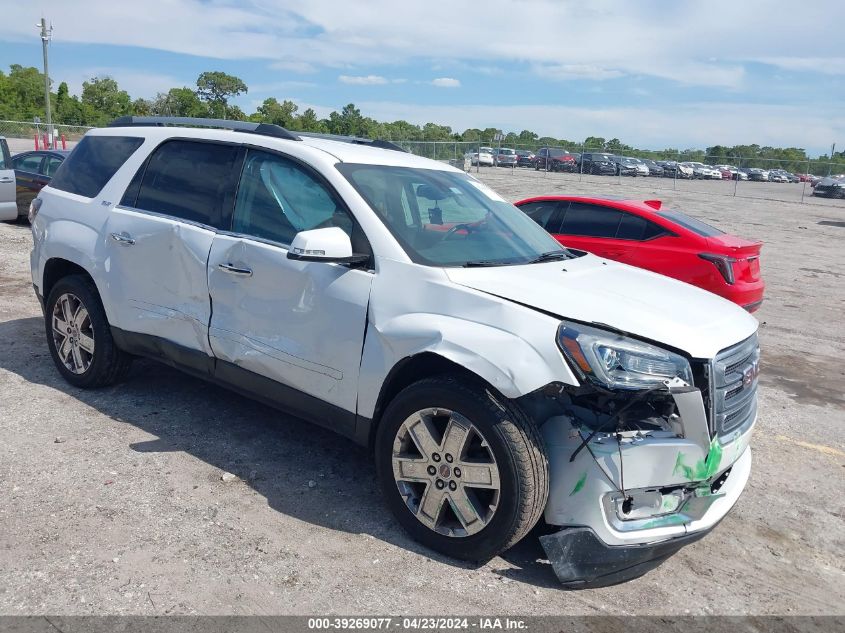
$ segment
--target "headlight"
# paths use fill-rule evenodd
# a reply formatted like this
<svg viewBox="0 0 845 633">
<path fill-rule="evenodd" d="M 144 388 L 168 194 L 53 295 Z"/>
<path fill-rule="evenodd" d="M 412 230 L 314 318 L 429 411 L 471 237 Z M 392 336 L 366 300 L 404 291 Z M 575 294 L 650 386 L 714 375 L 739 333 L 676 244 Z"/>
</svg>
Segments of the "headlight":
<svg viewBox="0 0 845 633">
<path fill-rule="evenodd" d="M 652 388 L 667 380 L 677 377 L 692 384 L 692 372 L 687 359 L 673 352 L 611 332 L 575 323 L 562 322 L 558 331 L 558 344 L 570 363 L 578 370 L 582 377 L 607 388 L 636 390 Z"/>
</svg>

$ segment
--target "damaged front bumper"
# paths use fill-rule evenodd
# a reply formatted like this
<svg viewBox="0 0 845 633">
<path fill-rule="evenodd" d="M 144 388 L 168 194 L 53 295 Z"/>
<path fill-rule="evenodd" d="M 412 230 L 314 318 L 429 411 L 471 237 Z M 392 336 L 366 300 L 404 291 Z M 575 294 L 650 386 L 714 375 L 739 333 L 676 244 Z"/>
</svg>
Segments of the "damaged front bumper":
<svg viewBox="0 0 845 633">
<path fill-rule="evenodd" d="M 756 407 L 749 421 L 726 436 L 710 436 L 700 390 L 684 386 L 671 389 L 679 414 L 669 429 L 645 432 L 597 433 L 580 451 L 576 450 L 590 434 L 572 415 L 557 415 L 548 419 L 541 429 L 549 452 L 550 490 L 545 516 L 547 523 L 562 529 L 539 539 L 560 582 L 569 589 L 607 586 L 635 578 L 658 566 L 682 547 L 703 537 L 721 521 L 738 499 L 747 483 L 751 467 L 750 439 L 756 419 Z"/>
</svg>

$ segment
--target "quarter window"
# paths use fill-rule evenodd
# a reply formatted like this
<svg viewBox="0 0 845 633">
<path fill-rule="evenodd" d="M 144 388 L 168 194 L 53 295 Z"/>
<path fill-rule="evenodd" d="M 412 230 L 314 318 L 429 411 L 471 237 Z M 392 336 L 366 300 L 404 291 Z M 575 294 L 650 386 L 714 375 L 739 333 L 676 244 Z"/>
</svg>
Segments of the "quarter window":
<svg viewBox="0 0 845 633">
<path fill-rule="evenodd" d="M 53 156 L 48 156 L 45 160 L 42 169 L 43 174 L 49 177 L 53 176 L 63 161 L 63 159 Z"/>
<path fill-rule="evenodd" d="M 245 163 L 234 211 L 233 231 L 289 245 L 298 232 L 318 228 L 339 227 L 353 238 L 353 221 L 344 208 L 338 204 L 334 195 L 312 173 L 296 162 L 278 155 L 250 149 Z"/>
<path fill-rule="evenodd" d="M 90 198 L 96 197 L 121 166 L 143 143 L 144 138 L 103 135 L 88 135 L 83 138 L 56 172 L 50 183 L 50 187 Z"/>
<path fill-rule="evenodd" d="M 662 234 L 665 232 L 662 227 L 640 217 L 627 213 L 623 213 L 616 235 L 617 239 L 641 241 L 649 240 Z"/>
<path fill-rule="evenodd" d="M 228 220 L 234 199 L 239 164 L 240 150 L 237 146 L 203 142 L 175 140 L 164 143 L 151 156 L 143 175 L 135 204 L 137 208 L 219 228 L 228 228 Z"/>
</svg>

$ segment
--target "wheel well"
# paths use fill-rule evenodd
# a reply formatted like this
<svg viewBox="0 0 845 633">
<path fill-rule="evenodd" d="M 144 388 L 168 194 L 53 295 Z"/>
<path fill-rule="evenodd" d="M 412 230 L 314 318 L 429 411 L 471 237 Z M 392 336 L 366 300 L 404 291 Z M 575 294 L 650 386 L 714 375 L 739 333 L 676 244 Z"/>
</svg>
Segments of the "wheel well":
<svg viewBox="0 0 845 633">
<path fill-rule="evenodd" d="M 390 371 L 381 388 L 375 409 L 369 435 L 369 445 L 372 446 L 382 414 L 394 397 L 411 384 L 428 377 L 445 374 L 463 374 L 477 380 L 481 380 L 477 375 L 460 365 L 437 354 L 430 352 L 424 352 L 401 360 Z"/>
<path fill-rule="evenodd" d="M 45 265 L 41 290 L 45 302 L 54 285 L 63 278 L 72 275 L 82 275 L 93 281 L 90 274 L 82 267 L 70 261 L 58 258 L 54 258 L 47 261 Z"/>
</svg>

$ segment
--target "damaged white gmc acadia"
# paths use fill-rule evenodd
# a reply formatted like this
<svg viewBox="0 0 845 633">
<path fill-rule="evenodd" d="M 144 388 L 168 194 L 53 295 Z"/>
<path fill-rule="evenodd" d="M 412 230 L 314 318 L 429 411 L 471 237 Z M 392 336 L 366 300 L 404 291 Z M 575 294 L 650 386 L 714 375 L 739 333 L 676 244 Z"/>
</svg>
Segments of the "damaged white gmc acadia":
<svg viewBox="0 0 845 633">
<path fill-rule="evenodd" d="M 413 538 L 450 557 L 488 560 L 523 538 L 542 516 L 553 529 L 539 538 L 559 579 L 568 588 L 604 586 L 640 576 L 716 526 L 736 502 L 749 478 L 758 371 L 757 320 L 725 299 L 672 279 L 562 247 L 533 221 L 478 180 L 448 165 L 408 154 L 388 142 L 292 133 L 278 126 L 230 121 L 128 117 L 86 135 L 31 206 L 33 284 L 44 308 L 47 343 L 60 374 L 73 385 L 93 389 L 123 378 L 133 355 L 154 358 L 332 429 L 370 448 L 388 507 Z"/>
</svg>

